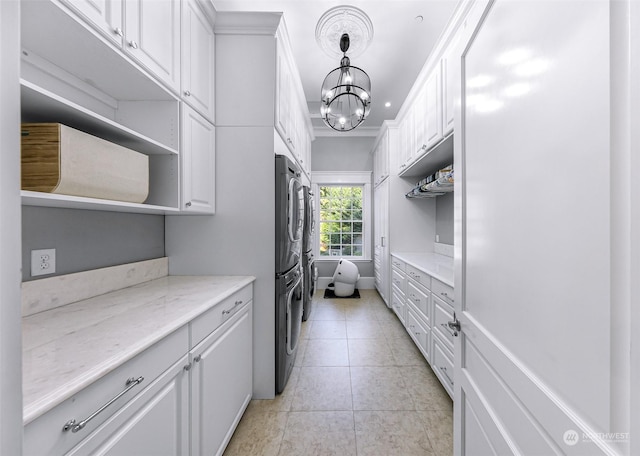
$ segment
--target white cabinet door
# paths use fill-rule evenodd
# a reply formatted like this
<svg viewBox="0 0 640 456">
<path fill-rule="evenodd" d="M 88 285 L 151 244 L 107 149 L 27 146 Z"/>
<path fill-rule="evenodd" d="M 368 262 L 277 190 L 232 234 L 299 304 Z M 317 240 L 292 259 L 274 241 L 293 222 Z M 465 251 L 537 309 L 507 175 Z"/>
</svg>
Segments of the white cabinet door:
<svg viewBox="0 0 640 456">
<path fill-rule="evenodd" d="M 614 207 L 612 162 L 617 151 L 611 146 L 611 33 L 611 6 L 608 1 L 570 2 L 514 2 L 497 0 L 478 15 L 480 23 L 465 35 L 463 60 L 465 96 L 461 104 L 463 124 L 460 134 L 456 131 L 455 163 L 466 171 L 456 206 L 465 235 L 456 232 L 456 290 L 455 309 L 462 330 L 455 339 L 454 412 L 456 454 L 558 454 L 579 455 L 628 454 L 628 396 L 622 395 L 614 360 L 626 343 L 617 346 L 618 328 L 611 323 L 616 312 L 611 265 L 616 243 L 610 232 Z M 553 188 L 537 184 L 553 163 L 554 168 L 572 170 Z M 499 186 L 491 184 L 498 162 L 504 171 Z M 490 75 L 492 84 L 476 84 Z M 504 214 L 509 214 L 509 223 L 504 225 Z"/>
<path fill-rule="evenodd" d="M 191 351 L 193 361 L 192 374 L 191 403 L 192 447 L 191 455 L 221 455 L 229 441 L 252 395 L 252 303 L 250 302 Z"/>
<path fill-rule="evenodd" d="M 63 3 L 69 6 L 99 31 L 119 45 L 123 42 L 123 29 L 122 0 L 62 0 Z"/>
<path fill-rule="evenodd" d="M 456 35 L 448 46 L 442 59 L 442 85 L 443 89 L 442 102 L 442 108 L 443 136 L 447 136 L 454 129 L 454 117 L 456 92 L 460 85 L 459 54 L 456 58 L 457 46 L 457 37 Z"/>
<path fill-rule="evenodd" d="M 184 0 L 182 4 L 182 40 L 181 44 L 182 72 L 181 78 L 182 96 L 185 101 L 210 121 L 215 123 L 214 114 L 214 33 L 208 18 L 201 9 L 196 0 Z"/>
<path fill-rule="evenodd" d="M 291 90 L 290 83 L 291 77 L 288 62 L 279 45 L 277 60 L 277 82 L 276 105 L 276 127 L 280 133 L 284 141 L 289 145 L 290 135 L 289 128 L 291 113 L 290 114 L 291 102 Z"/>
<path fill-rule="evenodd" d="M 427 149 L 439 142 L 443 138 L 442 127 L 442 109 L 441 86 L 441 74 L 440 65 L 437 65 L 428 78 L 425 85 L 426 93 L 426 101 L 425 134 L 425 138 Z"/>
<path fill-rule="evenodd" d="M 125 5 L 125 38 L 124 48 L 129 54 L 170 87 L 177 92 L 180 88 L 180 0 L 157 0 L 153 1 L 133 0 L 126 0 Z"/>
<path fill-rule="evenodd" d="M 215 210 L 215 127 L 191 108 L 183 104 L 182 107 L 183 111 L 181 128 L 182 132 L 181 165 L 182 172 L 181 177 L 182 198 L 181 207 L 184 211 L 213 214 Z"/>
<path fill-rule="evenodd" d="M 388 208 L 389 200 L 389 187 L 388 180 L 381 183 L 374 191 L 374 217 L 375 251 L 378 258 L 378 263 L 373 266 L 376 268 L 376 275 L 379 279 L 376 284 L 376 288 L 387 305 L 389 305 L 389 286 L 390 282 L 389 277 L 389 238 L 388 234 L 389 230 Z"/>
<path fill-rule="evenodd" d="M 189 377 L 184 368 L 188 359 L 186 355 L 137 396 L 131 400 L 69 452 L 67 456 L 96 455 L 140 455 L 147 454 L 173 456 L 180 456 L 189 454 Z"/>
</svg>

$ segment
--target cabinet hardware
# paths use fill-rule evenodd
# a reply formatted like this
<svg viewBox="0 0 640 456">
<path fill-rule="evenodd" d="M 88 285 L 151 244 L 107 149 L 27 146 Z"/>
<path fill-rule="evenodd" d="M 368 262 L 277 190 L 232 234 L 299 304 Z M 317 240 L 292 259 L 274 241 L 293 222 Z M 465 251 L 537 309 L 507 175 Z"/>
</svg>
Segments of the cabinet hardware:
<svg viewBox="0 0 640 456">
<path fill-rule="evenodd" d="M 187 202 L 185 204 L 186 207 L 191 207 L 192 203 L 191 201 Z"/>
<path fill-rule="evenodd" d="M 129 46 L 134 49 L 138 49 L 138 45 L 136 41 L 132 40 L 128 42 Z"/>
<path fill-rule="evenodd" d="M 194 362 L 200 362 L 201 358 L 201 355 L 197 355 L 194 359 Z"/>
<path fill-rule="evenodd" d="M 106 403 L 88 417 L 76 424 L 76 420 L 74 419 L 69 420 L 63 427 L 63 431 L 71 430 L 74 434 L 75 433 L 81 430 L 94 418 L 108 407 L 133 388 L 139 384 L 145 379 L 141 376 L 137 378 L 132 377 L 126 380 L 126 384 L 128 387 Z"/>
<path fill-rule="evenodd" d="M 192 367 L 192 363 L 190 363 L 186 365 L 183 368 L 184 370 L 188 372 Z"/>
<path fill-rule="evenodd" d="M 244 302 L 241 300 L 236 300 L 234 304 L 230 309 L 224 310 L 222 312 L 222 316 L 227 315 L 231 313 L 235 310 L 235 308 L 242 304 Z"/>
<path fill-rule="evenodd" d="M 189 90 L 185 90 L 184 92 L 184 96 L 189 97 L 191 94 Z"/>
<path fill-rule="evenodd" d="M 447 300 L 453 303 L 455 302 L 453 298 L 449 297 L 448 293 L 444 292 L 439 293 Z"/>
<path fill-rule="evenodd" d="M 122 37 L 124 36 L 122 29 L 119 27 L 115 27 L 113 31 L 115 32 L 113 33 L 119 36 Z"/>
<path fill-rule="evenodd" d="M 446 367 L 442 366 L 441 365 L 440 369 L 443 373 L 451 385 L 453 386 L 453 381 L 448 374 Z"/>
</svg>

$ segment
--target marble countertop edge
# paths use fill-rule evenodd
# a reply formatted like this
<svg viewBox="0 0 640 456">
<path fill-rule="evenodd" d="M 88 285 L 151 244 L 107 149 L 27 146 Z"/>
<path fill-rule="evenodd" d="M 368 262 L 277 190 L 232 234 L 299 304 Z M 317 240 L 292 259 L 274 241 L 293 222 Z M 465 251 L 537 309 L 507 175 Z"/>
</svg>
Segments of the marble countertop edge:
<svg viewBox="0 0 640 456">
<path fill-rule="evenodd" d="M 423 253 L 411 252 L 391 252 L 391 255 L 396 257 L 408 264 L 426 273 L 447 285 L 454 287 L 454 274 L 453 270 L 454 264 L 454 259 L 447 256 L 432 252 Z M 442 271 L 438 270 L 439 266 L 445 269 Z"/>
<path fill-rule="evenodd" d="M 208 277 L 213 278 L 234 278 L 238 280 L 223 291 L 216 294 L 209 299 L 203 301 L 195 306 L 189 311 L 161 326 L 145 337 L 140 338 L 136 343 L 127 345 L 116 355 L 107 358 L 61 385 L 47 392 L 35 399 L 25 398 L 23 406 L 23 425 L 27 424 L 44 414 L 125 363 L 163 339 L 172 333 L 195 319 L 236 292 L 255 281 L 254 276 L 167 276 L 171 277 L 183 277 L 187 280 L 191 277 L 198 279 Z M 163 279 L 162 278 L 134 286 L 129 288 L 134 289 Z M 126 289 L 121 289 L 113 292 L 120 292 Z M 59 312 L 60 308 L 54 309 Z"/>
</svg>

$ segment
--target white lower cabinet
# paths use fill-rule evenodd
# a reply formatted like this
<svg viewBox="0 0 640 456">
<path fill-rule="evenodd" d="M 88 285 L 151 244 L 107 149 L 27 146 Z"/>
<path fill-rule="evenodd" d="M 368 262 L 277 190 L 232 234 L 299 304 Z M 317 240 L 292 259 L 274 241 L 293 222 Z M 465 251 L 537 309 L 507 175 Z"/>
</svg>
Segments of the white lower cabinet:
<svg viewBox="0 0 640 456">
<path fill-rule="evenodd" d="M 454 291 L 452 287 L 433 277 L 426 272 L 413 266 L 397 257 L 391 255 L 392 299 L 391 306 L 417 347 L 431 366 L 440 381 L 450 396 L 453 396 L 453 370 L 454 360 L 453 353 L 454 335 L 447 323 L 453 319 Z"/>
<path fill-rule="evenodd" d="M 191 412 L 192 438 L 192 455 L 221 455 L 229 441 L 252 396 L 252 311 L 250 302 L 192 350 L 190 354 L 192 359 Z"/>
<path fill-rule="evenodd" d="M 139 455 L 146 454 L 174 456 L 186 455 L 189 451 L 189 377 L 184 368 L 188 359 L 186 355 L 137 396 L 120 409 L 109 419 L 68 453 L 69 456 L 94 455 Z"/>
<path fill-rule="evenodd" d="M 177 330 L 25 426 L 23 456 L 58 455 L 167 455 L 222 455 L 252 396 L 253 373 L 252 345 L 252 286 L 249 285 L 216 305 L 190 323 Z"/>
</svg>

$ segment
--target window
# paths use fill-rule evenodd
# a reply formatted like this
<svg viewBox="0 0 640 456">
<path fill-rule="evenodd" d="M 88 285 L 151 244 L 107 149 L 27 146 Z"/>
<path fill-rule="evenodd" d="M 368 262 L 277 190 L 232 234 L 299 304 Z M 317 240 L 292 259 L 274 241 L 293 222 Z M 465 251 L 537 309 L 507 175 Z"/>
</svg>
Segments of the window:
<svg viewBox="0 0 640 456">
<path fill-rule="evenodd" d="M 339 258 L 360 259 L 366 260 L 370 259 L 371 244 L 369 214 L 370 173 L 314 173 L 316 202 L 316 242 L 316 259 L 335 259 Z"/>
<path fill-rule="evenodd" d="M 344 256 L 363 257 L 363 186 L 347 186 L 329 185 L 320 187 L 320 209 L 319 232 L 320 236 L 319 249 L 319 256 Z"/>
</svg>

